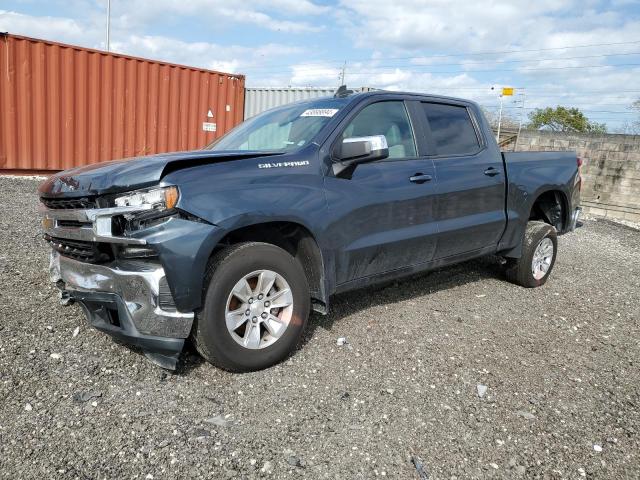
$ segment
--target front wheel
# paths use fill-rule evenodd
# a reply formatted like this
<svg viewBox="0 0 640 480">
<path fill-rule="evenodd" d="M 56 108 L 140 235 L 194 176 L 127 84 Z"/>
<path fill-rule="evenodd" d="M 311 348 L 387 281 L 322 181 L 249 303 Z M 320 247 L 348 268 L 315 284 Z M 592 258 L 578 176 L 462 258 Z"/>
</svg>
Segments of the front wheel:
<svg viewBox="0 0 640 480">
<path fill-rule="evenodd" d="M 557 252 L 557 234 L 554 226 L 538 221 L 529 221 L 524 232 L 522 255 L 519 259 L 513 259 L 508 262 L 506 273 L 507 279 L 512 282 L 528 288 L 538 287 L 546 283 L 555 263 Z"/>
<path fill-rule="evenodd" d="M 221 251 L 212 258 L 206 279 L 207 283 L 203 310 L 197 315 L 193 338 L 197 350 L 210 363 L 227 370 L 239 372 L 258 370 L 271 366 L 285 358 L 297 346 L 307 322 L 310 306 L 310 295 L 306 276 L 299 262 L 285 250 L 270 244 L 254 242 L 249 242 L 232 246 Z"/>
</svg>

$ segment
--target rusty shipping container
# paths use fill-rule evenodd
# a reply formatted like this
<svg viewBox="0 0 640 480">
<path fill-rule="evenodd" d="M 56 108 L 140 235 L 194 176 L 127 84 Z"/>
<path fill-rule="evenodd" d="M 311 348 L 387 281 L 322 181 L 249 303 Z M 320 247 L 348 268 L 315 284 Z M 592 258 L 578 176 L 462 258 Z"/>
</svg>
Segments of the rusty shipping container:
<svg viewBox="0 0 640 480">
<path fill-rule="evenodd" d="M 8 34 L 0 34 L 0 173 L 47 172 L 115 159 L 166 152 L 201 148 L 242 121 L 244 105 L 244 76 L 224 73 L 84 48 Z"/>
</svg>

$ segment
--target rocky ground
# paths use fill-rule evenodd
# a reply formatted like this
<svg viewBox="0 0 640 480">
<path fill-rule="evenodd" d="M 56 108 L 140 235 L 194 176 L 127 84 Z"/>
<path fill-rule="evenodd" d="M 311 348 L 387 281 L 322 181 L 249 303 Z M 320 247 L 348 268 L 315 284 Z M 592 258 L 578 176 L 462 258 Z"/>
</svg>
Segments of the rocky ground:
<svg viewBox="0 0 640 480">
<path fill-rule="evenodd" d="M 544 288 L 528 290 L 504 282 L 494 259 L 476 261 L 387 286 L 337 296 L 330 316 L 314 314 L 303 346 L 287 362 L 265 371 L 241 375 L 222 372 L 187 352 L 176 374 L 162 371 L 136 352 L 85 326 L 79 307 L 59 307 L 56 292 L 48 282 L 48 250 L 38 236 L 36 180 L 4 178 L 0 179 L 0 279 L 0 478 L 9 478 L 332 478 L 583 478 L 638 478 L 640 474 L 640 231 L 604 221 L 586 221 L 579 230 L 560 239 L 560 254 L 552 277 Z M 348 343 L 337 345 L 342 336 Z"/>
</svg>

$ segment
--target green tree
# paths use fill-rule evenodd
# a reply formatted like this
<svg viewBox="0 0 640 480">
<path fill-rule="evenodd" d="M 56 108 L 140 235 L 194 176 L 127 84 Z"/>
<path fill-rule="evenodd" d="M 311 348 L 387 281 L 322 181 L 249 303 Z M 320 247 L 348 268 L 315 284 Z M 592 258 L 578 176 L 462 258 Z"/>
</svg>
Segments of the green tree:
<svg viewBox="0 0 640 480">
<path fill-rule="evenodd" d="M 550 129 L 554 131 L 571 132 L 583 132 L 606 133 L 606 125 L 589 121 L 586 115 L 577 108 L 569 108 L 561 106 L 554 108 L 549 107 L 536 109 L 528 114 L 530 122 L 528 127 L 534 129 Z"/>
</svg>

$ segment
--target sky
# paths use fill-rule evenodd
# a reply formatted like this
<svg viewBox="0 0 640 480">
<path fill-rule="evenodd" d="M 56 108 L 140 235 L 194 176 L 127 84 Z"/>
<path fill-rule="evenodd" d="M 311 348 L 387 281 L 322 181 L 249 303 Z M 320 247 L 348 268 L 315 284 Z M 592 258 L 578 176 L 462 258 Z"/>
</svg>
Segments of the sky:
<svg viewBox="0 0 640 480">
<path fill-rule="evenodd" d="M 472 99 L 494 112 L 500 103 L 498 93 L 503 85 L 515 87 L 515 97 L 504 97 L 504 112 L 515 119 L 537 107 L 562 105 L 581 108 L 591 120 L 607 124 L 610 131 L 623 132 L 640 117 L 629 105 L 640 97 L 640 0 L 512 0 L 508 1 L 408 0 L 223 0 L 111 0 L 111 51 L 245 75 L 247 87 L 338 87 L 343 67 L 348 87 L 368 86 L 385 89 L 425 92 Z M 0 31 L 100 49 L 105 49 L 106 0 L 0 0 Z"/>
</svg>

